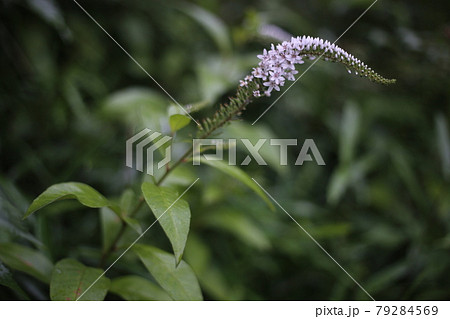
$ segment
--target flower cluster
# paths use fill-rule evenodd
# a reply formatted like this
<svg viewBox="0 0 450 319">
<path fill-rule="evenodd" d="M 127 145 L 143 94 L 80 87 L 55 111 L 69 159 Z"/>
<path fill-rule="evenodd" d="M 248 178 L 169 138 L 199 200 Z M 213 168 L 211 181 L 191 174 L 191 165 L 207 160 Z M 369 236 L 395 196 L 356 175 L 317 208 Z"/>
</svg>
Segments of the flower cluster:
<svg viewBox="0 0 450 319">
<path fill-rule="evenodd" d="M 253 96 L 258 97 L 262 95 L 270 96 L 273 90 L 279 91 L 281 87 L 285 85 L 286 80 L 291 81 L 295 81 L 295 76 L 298 72 L 295 68 L 295 64 L 303 64 L 305 59 L 313 59 L 323 57 L 325 60 L 342 63 L 348 68 L 349 72 L 353 71 L 361 76 L 366 77 L 373 81 L 385 84 L 390 84 L 395 82 L 395 80 L 389 80 L 379 75 L 361 61 L 338 46 L 322 39 L 308 36 L 298 37 L 292 37 L 290 41 L 285 41 L 277 45 L 271 45 L 271 49 L 268 52 L 265 48 L 262 55 L 257 55 L 260 61 L 257 67 L 253 69 L 251 75 L 246 76 L 244 80 L 240 81 L 240 86 L 244 87 L 248 87 L 250 82 L 260 78 L 264 87 L 262 88 L 257 85 L 258 89 L 253 91 Z"/>
<path fill-rule="evenodd" d="M 285 85 L 286 81 L 295 81 L 295 75 L 299 72 L 294 68 L 298 64 L 303 64 L 305 59 L 311 59 L 322 58 L 327 61 L 338 62 L 346 66 L 350 73 L 353 71 L 357 74 L 379 83 L 388 84 L 395 83 L 395 80 L 389 80 L 379 75 L 362 62 L 336 45 L 322 39 L 303 36 L 304 37 L 292 37 L 290 41 L 285 41 L 277 45 L 272 45 L 270 50 L 264 49 L 263 54 L 257 56 L 260 60 L 257 67 L 241 81 L 235 96 L 229 98 L 229 102 L 220 105 L 219 109 L 215 112 L 213 116 L 207 118 L 202 121 L 198 135 L 200 138 L 204 138 L 231 121 L 237 118 L 241 113 L 254 99 L 265 95 L 270 96 L 273 90 L 280 91 L 280 88 Z"/>
</svg>

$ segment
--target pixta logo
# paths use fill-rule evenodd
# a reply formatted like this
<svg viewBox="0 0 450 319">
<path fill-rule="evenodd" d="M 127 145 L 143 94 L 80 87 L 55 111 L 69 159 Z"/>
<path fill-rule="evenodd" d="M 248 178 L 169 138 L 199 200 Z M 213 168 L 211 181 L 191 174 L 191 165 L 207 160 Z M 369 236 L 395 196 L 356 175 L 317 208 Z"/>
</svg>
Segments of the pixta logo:
<svg viewBox="0 0 450 319">
<path fill-rule="evenodd" d="M 151 133 L 150 129 L 146 128 L 126 141 L 126 166 L 142 172 L 144 171 L 144 158 L 146 158 L 146 173 L 150 175 L 154 175 L 154 153 L 161 147 L 168 143 L 172 138 L 168 136 L 162 136 L 162 134 L 158 132 Z M 170 162 L 171 158 L 171 147 L 170 144 L 165 148 L 163 159 L 157 163 L 157 168 L 160 169 Z M 136 161 L 135 166 L 133 166 L 133 154 L 134 152 Z M 144 150 L 146 150 L 146 156 L 144 156 Z"/>
<path fill-rule="evenodd" d="M 298 139 L 260 139 L 253 143 L 247 139 L 230 139 L 226 140 L 220 139 L 193 139 L 193 165 L 200 165 L 201 161 L 207 160 L 211 161 L 216 160 L 224 160 L 224 148 L 228 149 L 228 164 L 246 166 L 254 159 L 257 164 L 263 166 L 268 165 L 260 153 L 261 148 L 267 143 L 272 147 L 278 148 L 279 152 L 279 165 L 285 166 L 288 165 L 288 146 L 298 146 Z M 303 165 L 304 162 L 310 161 L 314 161 L 319 165 L 326 165 L 313 139 L 306 139 L 303 143 L 294 165 Z M 239 141 L 244 147 L 248 154 L 242 162 L 237 162 L 236 147 Z M 215 149 L 215 154 L 201 154 L 202 145 Z"/>
<path fill-rule="evenodd" d="M 192 151 L 193 153 L 192 161 L 193 165 L 200 165 L 202 161 L 223 161 L 227 159 L 230 166 L 246 166 L 254 160 L 257 165 L 266 166 L 267 162 L 260 153 L 262 147 L 267 146 L 278 148 L 279 156 L 279 165 L 285 166 L 288 165 L 288 148 L 300 145 L 298 139 L 260 139 L 253 143 L 247 139 L 193 139 Z M 154 168 L 160 169 L 171 162 L 171 146 L 169 142 L 173 139 L 168 136 L 164 136 L 158 132 L 153 132 L 149 129 L 144 129 L 126 141 L 126 166 L 144 172 L 144 166 L 146 166 L 146 173 L 150 175 L 154 175 Z M 294 163 L 294 165 L 302 165 L 306 162 L 316 162 L 317 165 L 326 165 L 322 157 L 320 152 L 313 139 L 304 140 Z M 247 156 L 241 161 L 237 161 L 237 146 L 239 142 L 245 150 Z M 163 157 L 160 161 L 156 162 L 154 152 L 163 147 L 162 151 Z M 203 153 L 203 150 L 214 151 L 214 153 Z M 225 148 L 228 152 L 228 155 L 225 159 L 224 152 Z"/>
</svg>

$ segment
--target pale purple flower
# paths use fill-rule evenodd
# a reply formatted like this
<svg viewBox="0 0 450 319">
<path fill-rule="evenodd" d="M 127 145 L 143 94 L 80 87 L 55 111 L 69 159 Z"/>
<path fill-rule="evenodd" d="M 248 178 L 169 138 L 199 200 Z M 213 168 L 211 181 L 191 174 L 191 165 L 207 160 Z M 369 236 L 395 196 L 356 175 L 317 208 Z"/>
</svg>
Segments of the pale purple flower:
<svg viewBox="0 0 450 319">
<path fill-rule="evenodd" d="M 259 90 L 255 90 L 254 92 L 253 90 L 253 96 L 256 97 L 261 97 L 261 94 Z"/>
<path fill-rule="evenodd" d="M 259 89 L 253 92 L 254 97 L 258 97 L 262 94 L 269 96 L 273 90 L 279 91 L 281 87 L 285 85 L 285 80 L 291 81 L 295 81 L 295 75 L 299 72 L 294 68 L 298 64 L 303 64 L 305 59 L 309 59 L 313 60 L 324 56 L 324 60 L 330 60 L 343 63 L 349 69 L 353 69 L 356 73 L 370 78 L 375 81 L 386 84 L 395 82 L 395 80 L 389 80 L 382 77 L 377 74 L 361 61 L 334 44 L 322 39 L 308 36 L 296 37 L 292 37 L 290 41 L 285 41 L 277 45 L 271 44 L 270 50 L 264 49 L 262 54 L 256 56 L 261 60 L 257 67 L 253 69 L 252 73 L 240 81 L 240 85 L 247 87 L 256 78 L 261 80 L 264 86 L 265 90 Z"/>
</svg>

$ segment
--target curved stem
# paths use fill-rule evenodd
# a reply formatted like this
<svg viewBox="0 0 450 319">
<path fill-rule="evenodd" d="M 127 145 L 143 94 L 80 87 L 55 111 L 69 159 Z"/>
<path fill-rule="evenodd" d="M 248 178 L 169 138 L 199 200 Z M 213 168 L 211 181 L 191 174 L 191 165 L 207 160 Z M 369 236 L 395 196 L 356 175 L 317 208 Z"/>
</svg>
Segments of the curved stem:
<svg viewBox="0 0 450 319">
<path fill-rule="evenodd" d="M 112 243 L 108 248 L 102 255 L 100 261 L 100 267 L 103 268 L 107 260 L 113 252 L 117 249 L 117 245 L 119 241 L 122 237 L 128 225 L 121 219 L 121 227 L 116 237 Z M 215 125 L 201 136 L 200 139 L 206 138 L 212 134 L 215 131 L 220 128 L 233 119 L 233 117 L 240 113 L 250 102 L 250 100 L 246 99 L 239 108 L 221 121 Z M 168 168 L 158 181 L 154 185 L 160 186 L 164 180 L 168 177 L 171 172 L 183 162 L 184 162 L 187 157 L 190 156 L 193 151 L 193 146 L 191 146 L 172 166 Z M 139 199 L 138 203 L 131 213 L 130 212 L 129 217 L 133 217 L 141 208 L 145 201 L 142 195 Z"/>
</svg>

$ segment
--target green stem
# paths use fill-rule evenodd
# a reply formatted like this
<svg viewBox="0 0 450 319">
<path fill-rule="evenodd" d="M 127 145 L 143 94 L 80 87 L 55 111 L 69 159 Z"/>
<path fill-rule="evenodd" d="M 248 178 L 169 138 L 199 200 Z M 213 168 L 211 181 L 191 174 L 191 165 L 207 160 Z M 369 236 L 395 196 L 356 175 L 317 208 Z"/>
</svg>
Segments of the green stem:
<svg viewBox="0 0 450 319">
<path fill-rule="evenodd" d="M 113 242 L 108 248 L 102 255 L 100 261 L 100 267 L 103 268 L 107 260 L 113 252 L 117 249 L 117 245 L 119 241 L 125 232 L 127 225 L 122 219 L 121 222 L 121 227 L 116 237 Z M 216 124 L 212 127 L 199 138 L 202 139 L 209 137 L 213 132 L 220 128 L 233 119 L 233 117 L 240 113 L 250 102 L 247 98 L 238 109 L 230 114 L 225 118 L 221 121 Z M 185 161 L 185 159 L 193 153 L 193 147 L 191 146 L 171 167 L 170 166 L 156 183 L 157 186 L 160 186 L 164 180 L 168 177 L 171 172 L 183 162 Z M 139 199 L 138 203 L 131 213 L 130 212 L 129 217 L 133 217 L 141 208 L 145 201 L 142 195 Z"/>
</svg>

